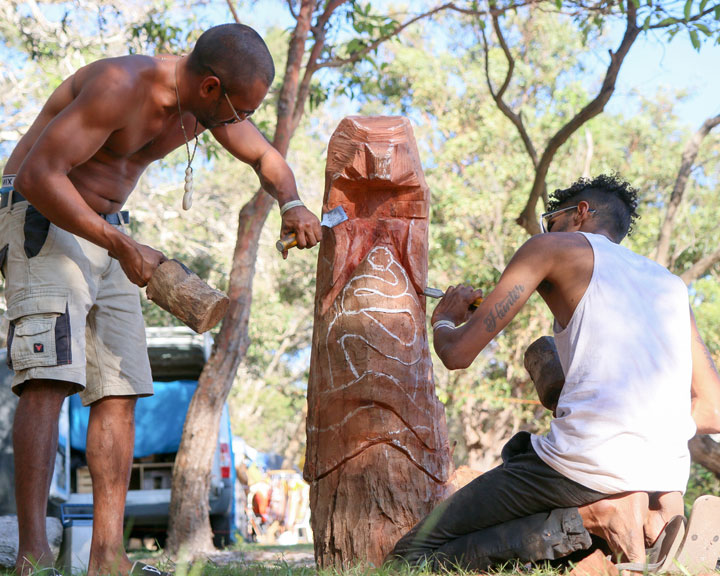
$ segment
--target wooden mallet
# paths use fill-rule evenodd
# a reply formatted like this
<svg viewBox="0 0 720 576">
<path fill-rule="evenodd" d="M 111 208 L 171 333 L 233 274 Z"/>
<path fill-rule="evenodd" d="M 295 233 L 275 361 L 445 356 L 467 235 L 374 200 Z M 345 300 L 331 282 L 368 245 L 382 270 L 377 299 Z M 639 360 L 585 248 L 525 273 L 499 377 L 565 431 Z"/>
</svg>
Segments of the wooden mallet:
<svg viewBox="0 0 720 576">
<path fill-rule="evenodd" d="M 192 329 L 198 333 L 206 332 L 216 325 L 226 314 L 229 304 L 229 299 L 224 293 L 211 287 L 190 270 L 177 260 L 173 259 L 161 263 L 153 274 L 147 286 L 146 294 L 148 298 L 165 310 L 171 313 Z"/>
<path fill-rule="evenodd" d="M 553 337 L 543 336 L 532 343 L 527 349 L 524 355 L 524 365 L 534 384 L 540 401 L 542 405 L 552 411 L 556 409 L 558 400 L 565 381 L 565 377 Z"/>
</svg>

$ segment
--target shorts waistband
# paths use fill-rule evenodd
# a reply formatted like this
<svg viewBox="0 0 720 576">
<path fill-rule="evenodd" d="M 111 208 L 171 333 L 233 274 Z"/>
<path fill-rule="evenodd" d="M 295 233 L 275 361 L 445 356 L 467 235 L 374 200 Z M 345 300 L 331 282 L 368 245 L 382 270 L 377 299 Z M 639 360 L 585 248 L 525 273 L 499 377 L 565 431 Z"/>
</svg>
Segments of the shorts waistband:
<svg viewBox="0 0 720 576">
<path fill-rule="evenodd" d="M 15 190 L 12 184 L 8 185 L 5 185 L 5 181 L 6 177 L 3 177 L 3 185 L 0 189 L 0 209 L 4 208 L 10 204 L 13 204 L 26 201 L 23 195 L 16 190 Z"/>
<path fill-rule="evenodd" d="M 2 188 L 11 187 L 13 186 L 16 175 L 15 174 L 12 174 L 8 175 L 3 175 L 2 178 Z"/>
<path fill-rule="evenodd" d="M 130 219 L 129 216 L 129 211 L 125 210 L 119 212 L 111 214 L 100 214 L 98 215 L 112 225 L 129 224 Z"/>
<path fill-rule="evenodd" d="M 22 194 L 13 188 L 14 175 L 10 176 L 3 176 L 2 180 L 3 184 L 0 190 L 0 209 L 5 208 L 11 202 L 13 204 L 27 201 Z M 119 212 L 110 214 L 100 214 L 98 215 L 112 225 L 129 224 L 129 211 L 124 210 Z M 11 184 L 6 184 L 7 180 Z"/>
</svg>

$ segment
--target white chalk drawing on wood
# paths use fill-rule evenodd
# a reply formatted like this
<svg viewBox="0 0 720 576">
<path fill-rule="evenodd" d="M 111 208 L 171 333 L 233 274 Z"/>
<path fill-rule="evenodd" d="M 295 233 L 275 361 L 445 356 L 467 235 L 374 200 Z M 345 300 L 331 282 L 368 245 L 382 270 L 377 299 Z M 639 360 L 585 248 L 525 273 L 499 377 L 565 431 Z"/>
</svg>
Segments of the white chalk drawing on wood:
<svg viewBox="0 0 720 576">
<path fill-rule="evenodd" d="M 338 421 L 319 426 L 310 425 L 307 430 L 317 433 L 340 433 L 350 420 L 372 410 L 390 410 L 397 418 L 395 425 L 384 430 L 368 430 L 368 436 L 343 455 L 341 461 L 327 462 L 328 467 L 317 475 L 319 479 L 373 445 L 385 443 L 401 451 L 419 468 L 429 473 L 424 465 L 416 460 L 413 450 L 402 441 L 409 436 L 430 450 L 433 446 L 433 416 L 430 405 L 418 404 L 416 400 L 418 393 L 423 397 L 427 394 L 427 371 L 432 368 L 425 350 L 424 317 L 416 292 L 406 271 L 387 246 L 380 245 L 372 248 L 359 268 L 362 272 L 352 277 L 343 289 L 332 307 L 332 318 L 328 324 L 324 345 L 330 371 L 330 386 L 320 394 L 333 397 L 370 380 L 387 383 L 399 391 L 407 404 L 392 407 L 381 397 L 363 397 L 364 404 L 353 407 Z M 365 350 L 360 364 L 354 361 L 353 348 L 358 346 L 368 348 L 379 356 L 380 364 L 370 361 Z M 427 423 L 411 426 L 402 414 L 410 411 Z M 376 330 L 386 334 L 382 339 L 371 337 Z M 376 387 L 390 396 L 385 385 Z M 346 364 L 338 366 L 337 357 L 343 358 Z M 373 340 L 383 341 L 382 350 Z M 388 341 L 392 344 L 392 350 L 386 350 Z M 337 354 L 338 346 L 342 351 L 342 355 Z"/>
</svg>

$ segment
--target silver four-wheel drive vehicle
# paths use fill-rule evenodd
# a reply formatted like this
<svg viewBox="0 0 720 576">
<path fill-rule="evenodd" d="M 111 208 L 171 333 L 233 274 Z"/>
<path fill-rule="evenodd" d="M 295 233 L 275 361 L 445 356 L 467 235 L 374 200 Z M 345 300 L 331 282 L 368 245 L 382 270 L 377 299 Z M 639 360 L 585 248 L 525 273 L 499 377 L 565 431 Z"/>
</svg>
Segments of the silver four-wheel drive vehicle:
<svg viewBox="0 0 720 576">
<path fill-rule="evenodd" d="M 155 389 L 155 396 L 138 399 L 136 409 L 136 438 L 133 464 L 125 511 L 126 534 L 131 537 L 150 538 L 163 545 L 167 532 L 172 471 L 190 401 L 197 385 L 197 380 L 210 352 L 211 340 L 184 327 L 147 328 L 147 339 Z M 92 485 L 85 458 L 86 434 L 89 409 L 82 406 L 78 396 L 74 395 L 65 401 L 59 427 L 59 443 L 50 495 L 49 514 L 61 517 L 66 526 L 90 522 L 92 515 Z M 209 504 L 215 544 L 220 547 L 235 540 L 235 470 L 228 407 L 224 405 L 210 481 Z M 6 365 L 6 353 L 3 349 L 0 353 L 0 401 L 0 514 L 14 514 L 12 450 L 11 430 L 16 400 L 10 389 L 11 372 Z"/>
</svg>

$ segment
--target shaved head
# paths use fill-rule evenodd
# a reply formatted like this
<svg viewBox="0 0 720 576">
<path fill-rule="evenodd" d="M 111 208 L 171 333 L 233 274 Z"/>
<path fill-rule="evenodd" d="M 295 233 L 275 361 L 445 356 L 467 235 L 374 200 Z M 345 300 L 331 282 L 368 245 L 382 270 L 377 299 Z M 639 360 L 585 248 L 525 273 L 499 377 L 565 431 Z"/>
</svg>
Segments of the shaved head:
<svg viewBox="0 0 720 576">
<path fill-rule="evenodd" d="M 267 46 L 259 34 L 247 25 L 233 23 L 220 25 L 209 29 L 201 35 L 189 57 L 188 64 L 191 70 L 198 75 L 210 73 L 215 74 L 228 89 L 250 86 L 259 80 L 269 88 L 273 82 L 275 71 L 273 61 Z"/>
</svg>

